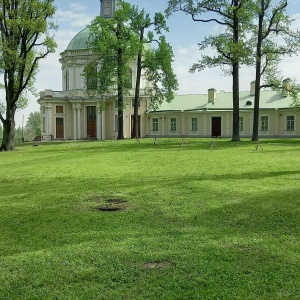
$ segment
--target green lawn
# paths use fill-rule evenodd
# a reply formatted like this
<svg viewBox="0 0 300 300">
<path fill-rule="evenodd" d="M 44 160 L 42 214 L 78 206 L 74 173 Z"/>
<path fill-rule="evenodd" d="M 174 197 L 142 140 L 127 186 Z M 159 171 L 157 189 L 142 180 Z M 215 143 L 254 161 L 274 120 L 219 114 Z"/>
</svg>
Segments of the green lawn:
<svg viewBox="0 0 300 300">
<path fill-rule="evenodd" d="M 263 149 L 254 150 L 255 144 L 248 141 L 233 143 L 227 140 L 216 140 L 217 147 L 209 148 L 210 139 L 187 139 L 187 145 L 179 146 L 180 139 L 161 139 L 155 146 L 152 139 L 142 139 L 139 145 L 132 140 L 120 141 L 41 143 L 36 147 L 29 145 L 19 147 L 13 152 L 0 153 L 0 221 L 0 299 L 183 299 L 285 299 L 289 300 L 300 299 L 300 139 L 282 140 L 270 139 L 261 141 Z M 123 200 L 113 206 L 123 210 L 103 211 L 114 200 Z"/>
</svg>

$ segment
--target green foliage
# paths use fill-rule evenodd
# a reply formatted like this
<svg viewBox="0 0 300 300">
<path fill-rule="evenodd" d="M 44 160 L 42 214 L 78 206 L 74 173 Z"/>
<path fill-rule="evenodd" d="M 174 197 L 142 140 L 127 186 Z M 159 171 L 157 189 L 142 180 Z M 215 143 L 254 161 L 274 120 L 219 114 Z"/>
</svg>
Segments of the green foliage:
<svg viewBox="0 0 300 300">
<path fill-rule="evenodd" d="M 299 42 L 300 38 L 300 31 L 292 29 L 292 23 L 293 19 L 287 14 L 286 8 L 288 4 L 286 0 L 256 0 L 254 2 L 256 6 L 255 10 L 258 16 L 257 23 L 250 28 L 253 35 L 252 40 L 253 48 L 260 47 L 255 53 L 253 57 L 253 61 L 259 60 L 261 65 L 260 67 L 261 87 L 272 87 L 276 89 L 280 86 L 282 89 L 282 78 L 279 70 L 278 69 L 278 65 L 282 57 L 295 55 L 299 52 L 300 48 Z M 259 19 L 262 21 L 260 26 Z"/>
<path fill-rule="evenodd" d="M 178 88 L 178 82 L 173 70 L 172 65 L 174 55 L 171 46 L 166 41 L 166 39 L 163 33 L 169 30 L 166 23 L 165 17 L 160 13 L 155 13 L 153 20 L 148 13 L 147 15 L 144 10 L 139 11 L 137 6 L 132 6 L 131 20 L 129 25 L 139 38 L 139 45 L 136 52 L 137 58 L 137 74 L 139 74 L 136 79 L 136 89 L 139 89 L 139 84 L 141 77 L 141 70 L 145 70 L 143 77 L 149 82 L 148 93 L 150 100 L 149 107 L 152 109 L 158 108 L 163 101 L 170 102 L 174 97 L 174 93 Z M 136 92 L 136 98 L 140 94 Z M 147 30 L 147 34 L 145 34 L 145 30 Z"/>
<path fill-rule="evenodd" d="M 251 1 L 237 0 L 233 1 L 225 0 L 221 1 L 217 0 L 209 1 L 171 0 L 167 10 L 168 15 L 175 11 L 182 11 L 192 17 L 193 21 L 206 23 L 207 22 L 213 22 L 226 27 L 223 33 L 216 34 L 205 37 L 203 41 L 198 44 L 201 52 L 201 57 L 197 63 L 193 64 L 190 70 L 191 72 L 200 71 L 206 68 L 219 67 L 228 75 L 232 75 L 232 65 L 237 62 L 240 64 L 249 64 L 249 57 L 251 56 L 252 50 L 248 45 L 246 37 L 246 29 L 252 21 L 253 13 L 250 9 L 251 5 Z M 211 53 L 208 56 L 207 49 Z"/>
<path fill-rule="evenodd" d="M 130 141 L 67 142 L 22 146 L 14 153 L 0 153 L 0 176 L 1 180 L 0 213 L 1 224 L 0 239 L 0 297 L 7 300 L 24 299 L 235 299 L 298 299 L 300 274 L 299 261 L 300 245 L 299 241 L 300 223 L 299 212 L 300 206 L 298 186 L 300 139 L 271 139 L 261 140 L 264 151 L 254 151 L 254 144 L 243 140 L 237 145 L 221 138 L 216 141 L 218 148 L 207 149 L 211 139 L 187 139 L 188 146 L 178 147 L 179 139 L 158 139 L 158 144 L 154 145 L 152 139 L 142 139 L 140 145 Z M 98 210 L 110 199 L 122 199 L 127 207 L 124 211 L 106 212 Z"/>
<path fill-rule="evenodd" d="M 33 140 L 36 136 L 40 136 L 41 134 L 41 119 L 40 112 L 31 112 L 27 120 L 24 130 L 24 134 L 25 140 Z"/>
<path fill-rule="evenodd" d="M 104 96 L 114 97 L 120 87 L 126 95 L 131 87 L 131 83 L 128 77 L 128 67 L 130 60 L 134 57 L 133 44 L 137 44 L 137 38 L 126 25 L 130 17 L 130 6 L 127 2 L 119 1 L 120 6 L 111 19 L 106 19 L 101 16 L 96 17 L 89 26 L 90 30 L 90 40 L 89 45 L 94 51 L 96 58 L 89 64 L 85 67 L 85 78 L 87 78 L 92 69 L 97 68 L 97 93 Z"/>
<path fill-rule="evenodd" d="M 27 92 L 35 93 L 34 83 L 39 61 L 55 50 L 56 44 L 53 37 L 50 36 L 50 31 L 57 28 L 52 19 L 56 9 L 53 4 L 55 0 L 29 0 L 19 1 L 1 0 L 0 5 L 0 73 L 3 74 L 4 83 L 0 86 L 5 89 L 5 117 L 3 112 L 0 113 L 0 118 L 4 126 L 5 135 L 0 150 L 9 150 L 14 148 L 14 143 L 13 139 L 15 126 L 14 117 L 16 109 L 24 107 L 27 102 Z"/>
<path fill-rule="evenodd" d="M 263 88 L 272 88 L 276 90 L 282 90 L 285 88 L 282 83 L 282 79 L 279 71 L 278 70 L 278 65 L 281 58 L 288 55 L 290 56 L 299 52 L 300 48 L 299 39 L 300 41 L 300 32 L 291 30 L 291 26 L 292 18 L 286 13 L 286 8 L 288 4 L 287 0 L 256 0 L 252 2 L 256 5 L 255 11 L 257 15 L 257 18 L 254 25 L 250 28 L 253 34 L 252 43 L 256 51 L 254 51 L 253 60 L 256 67 L 256 85 L 254 107 L 254 114 L 252 140 L 254 141 L 258 140 L 259 107 L 260 91 Z M 297 106 L 297 94 L 298 88 L 294 88 L 291 90 L 294 100 L 293 106 Z"/>
<path fill-rule="evenodd" d="M 173 54 L 172 47 L 166 41 L 164 36 L 160 36 L 159 45 L 157 49 L 151 49 L 145 52 L 143 66 L 145 70 L 145 77 L 151 84 L 149 89 L 150 97 L 150 108 L 155 109 L 159 107 L 163 101 L 171 102 L 174 97 L 174 93 L 178 88 L 178 82 L 176 76 L 173 71 L 172 66 L 173 58 Z"/>
</svg>

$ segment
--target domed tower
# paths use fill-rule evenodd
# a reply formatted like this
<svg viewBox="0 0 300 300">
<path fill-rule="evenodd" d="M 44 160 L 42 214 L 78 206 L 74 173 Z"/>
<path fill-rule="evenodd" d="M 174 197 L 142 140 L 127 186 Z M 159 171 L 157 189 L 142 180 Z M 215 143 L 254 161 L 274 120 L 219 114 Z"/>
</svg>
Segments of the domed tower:
<svg viewBox="0 0 300 300">
<path fill-rule="evenodd" d="M 62 91 L 53 91 L 48 89 L 41 93 L 38 102 L 40 105 L 42 124 L 43 128 L 42 133 L 44 139 L 112 139 L 116 135 L 117 127 L 117 111 L 115 105 L 112 101 L 103 105 L 103 97 L 88 92 L 89 89 L 94 90 L 94 77 L 91 77 L 89 88 L 89 78 L 85 83 L 84 73 L 84 69 L 87 64 L 95 60 L 95 55 L 92 49 L 88 48 L 90 33 L 88 26 L 74 36 L 69 43 L 66 49 L 62 52 L 60 57 L 62 80 Z M 130 137 L 133 111 L 132 100 L 134 93 L 132 89 L 130 95 L 126 95 L 126 109 L 124 109 L 125 120 L 124 123 L 124 137 Z M 101 8 L 100 15 L 106 18 L 111 18 L 115 12 L 118 0 L 100 0 Z M 146 95 L 144 91 L 148 85 L 145 79 L 141 79 L 141 100 L 145 99 L 145 101 L 141 101 L 140 113 L 142 123 L 147 107 Z M 136 62 L 132 61 L 129 65 L 132 82 L 134 82 L 136 75 Z M 145 124 L 139 126 L 145 128 Z"/>
<path fill-rule="evenodd" d="M 76 89 L 84 89 L 84 82 L 83 77 L 79 74 L 83 74 L 83 70 L 86 64 L 90 62 L 93 59 L 92 52 L 88 47 L 89 35 L 89 28 L 87 27 L 81 31 L 71 40 L 66 49 L 61 55 L 60 61 L 62 65 L 62 85 L 64 91 Z M 100 15 L 106 18 L 111 18 L 114 14 L 116 10 L 118 0 L 100 0 L 101 7 L 100 11 Z"/>
</svg>

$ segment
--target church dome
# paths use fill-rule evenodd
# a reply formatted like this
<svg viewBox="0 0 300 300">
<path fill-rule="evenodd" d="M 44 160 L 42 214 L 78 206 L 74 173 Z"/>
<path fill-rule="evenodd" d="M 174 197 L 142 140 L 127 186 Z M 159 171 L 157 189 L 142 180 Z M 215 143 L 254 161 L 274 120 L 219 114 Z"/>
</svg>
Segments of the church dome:
<svg viewBox="0 0 300 300">
<path fill-rule="evenodd" d="M 72 50 L 70 51 L 79 50 L 84 50 L 88 49 L 88 42 L 90 34 L 89 28 L 87 27 L 81 31 L 77 34 L 75 36 L 70 42 L 66 50 Z"/>
</svg>

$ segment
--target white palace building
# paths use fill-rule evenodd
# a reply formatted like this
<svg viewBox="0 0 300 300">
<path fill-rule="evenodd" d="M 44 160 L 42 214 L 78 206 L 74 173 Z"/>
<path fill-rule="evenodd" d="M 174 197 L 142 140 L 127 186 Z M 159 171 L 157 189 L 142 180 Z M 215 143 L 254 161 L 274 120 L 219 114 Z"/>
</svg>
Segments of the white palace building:
<svg viewBox="0 0 300 300">
<path fill-rule="evenodd" d="M 85 28 L 72 39 L 65 51 L 61 53 L 60 61 L 62 68 L 62 91 L 53 91 L 48 89 L 41 93 L 38 102 L 40 106 L 43 139 L 97 139 L 102 140 L 115 138 L 117 134 L 117 110 L 114 102 L 109 102 L 103 107 L 100 96 L 89 96 L 83 75 L 84 67 L 94 59 L 93 51 L 86 46 L 89 36 L 89 29 Z M 171 103 L 164 102 L 157 111 L 150 111 L 148 105 L 149 99 L 146 93 L 151 84 L 143 78 L 141 82 L 139 116 L 139 131 L 140 137 L 208 137 L 216 136 L 221 137 L 232 137 L 232 92 L 218 92 L 211 87 L 206 94 L 176 95 Z M 300 116 L 290 106 L 292 100 L 287 91 L 280 94 L 273 91 L 266 90 L 261 92 L 259 136 L 264 137 L 300 137 Z M 254 94 L 254 81 L 249 86 L 249 91 L 240 93 L 240 118 L 239 125 L 241 137 L 250 137 L 252 133 Z M 125 95 L 124 122 L 124 138 L 131 138 L 133 121 L 133 108 L 134 88 L 130 95 Z M 116 8 L 116 0 L 101 0 L 101 15 L 107 18 L 112 16 Z M 132 80 L 134 84 L 136 76 L 136 62 L 133 61 L 130 65 Z M 289 79 L 285 79 L 284 84 L 289 84 Z"/>
</svg>

